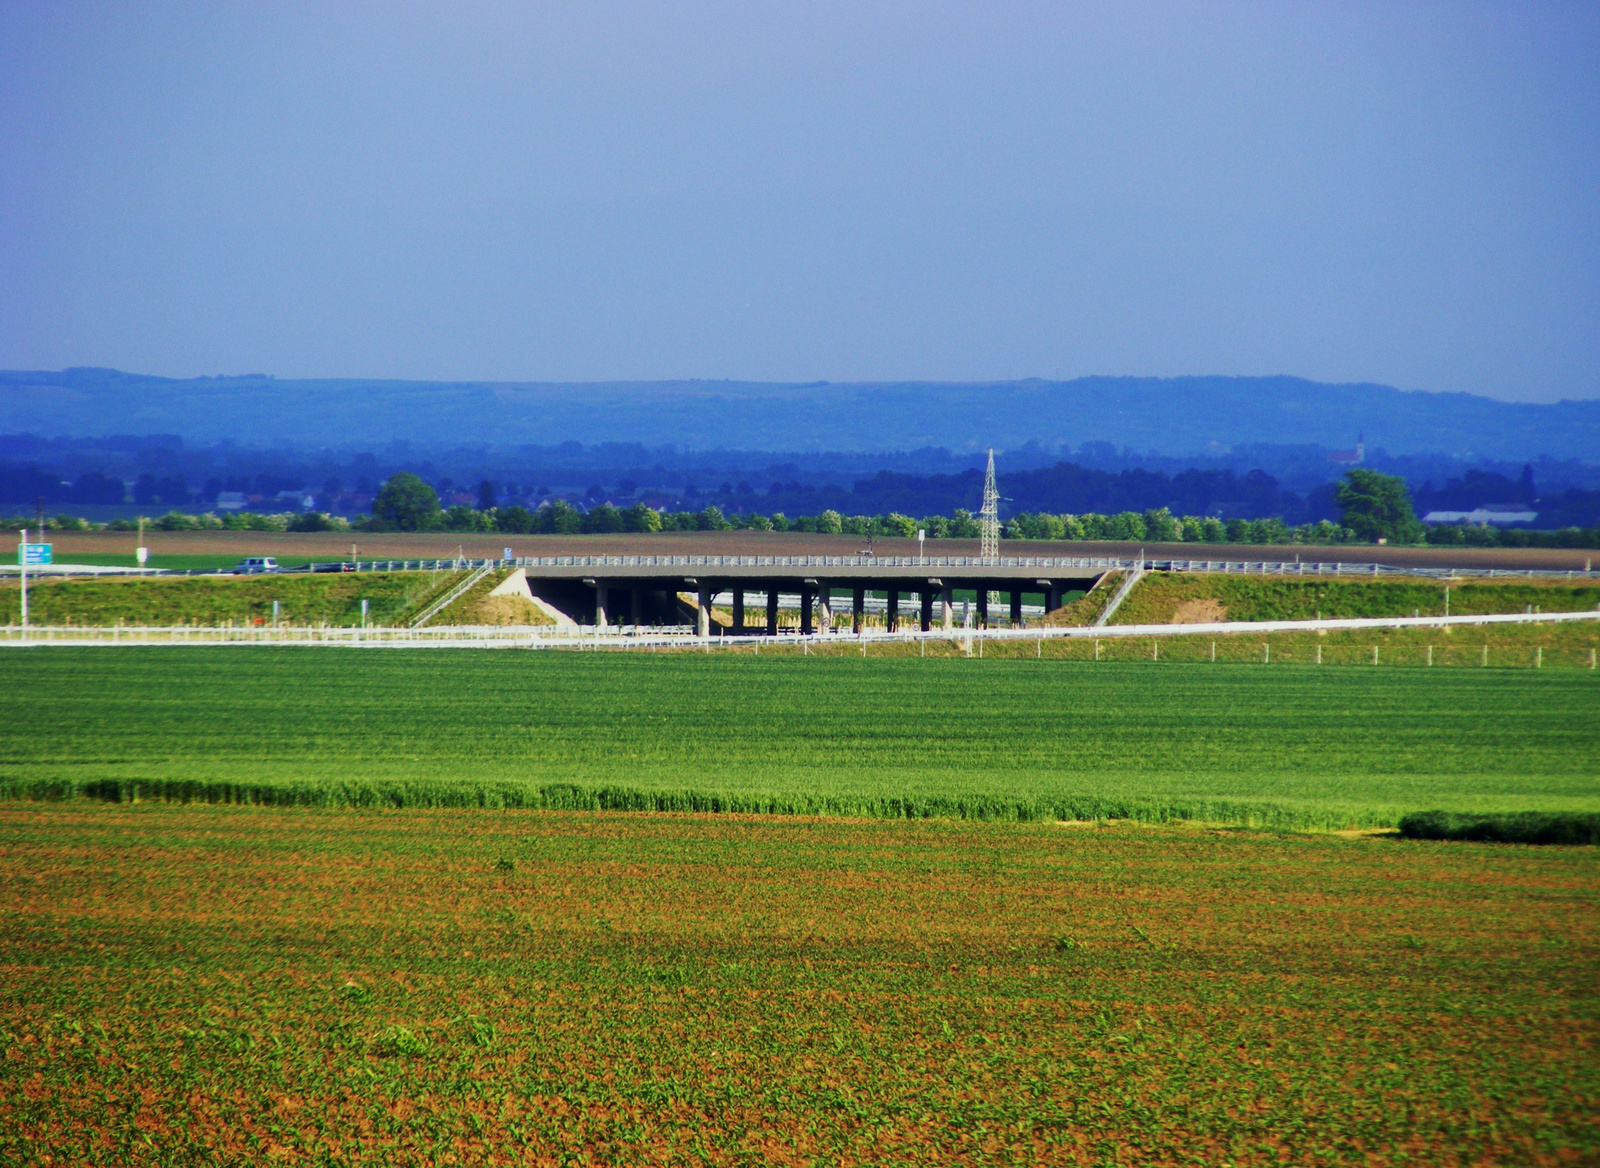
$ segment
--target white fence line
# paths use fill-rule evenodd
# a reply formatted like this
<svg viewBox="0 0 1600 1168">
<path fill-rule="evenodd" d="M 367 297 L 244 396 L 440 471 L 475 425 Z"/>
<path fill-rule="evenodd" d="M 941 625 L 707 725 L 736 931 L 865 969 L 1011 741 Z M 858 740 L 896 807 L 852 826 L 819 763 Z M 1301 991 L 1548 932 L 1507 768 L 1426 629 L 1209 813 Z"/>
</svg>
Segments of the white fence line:
<svg viewBox="0 0 1600 1168">
<path fill-rule="evenodd" d="M 773 645 L 845 645 L 929 641 L 986 642 L 1255 634 L 1282 632 L 1456 627 L 1600 621 L 1600 609 L 1571 612 L 1253 622 L 998 629 L 967 628 L 885 631 L 758 634 L 699 637 L 688 625 L 665 629 L 646 626 L 560 631 L 547 627 L 453 626 L 419 628 L 270 626 L 226 628 L 119 626 L 110 627 L 54 626 L 24 630 L 14 625 L 0 629 L 0 647 L 92 646 L 96 647 L 253 645 L 370 648 L 682 649 L 687 650 Z"/>
</svg>

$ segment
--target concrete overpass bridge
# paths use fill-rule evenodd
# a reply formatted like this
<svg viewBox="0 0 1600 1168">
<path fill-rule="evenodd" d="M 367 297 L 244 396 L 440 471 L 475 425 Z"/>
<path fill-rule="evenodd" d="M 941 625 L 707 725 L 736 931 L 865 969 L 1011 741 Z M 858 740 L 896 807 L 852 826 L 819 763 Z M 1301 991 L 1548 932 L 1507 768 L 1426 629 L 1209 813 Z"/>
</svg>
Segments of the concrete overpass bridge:
<svg viewBox="0 0 1600 1168">
<path fill-rule="evenodd" d="M 852 630 L 860 631 L 867 591 L 884 593 L 886 622 L 891 631 L 912 620 L 923 630 L 952 627 L 955 591 L 975 590 L 979 625 L 987 624 L 989 593 L 1004 593 L 1013 625 L 1021 621 L 1024 594 L 1043 595 L 1047 611 L 1060 606 L 1063 592 L 1090 589 L 1107 571 L 1126 566 L 1122 561 L 1085 557 L 748 556 L 617 556 L 521 557 L 514 562 L 526 572 L 531 592 L 586 625 L 675 623 L 679 593 L 694 595 L 700 635 L 709 633 L 709 613 L 714 596 L 731 594 L 734 634 L 778 633 L 779 595 L 798 595 L 802 634 L 833 626 L 848 613 Z"/>
<path fill-rule="evenodd" d="M 683 625 L 682 593 L 693 597 L 701 634 L 708 634 L 711 599 L 726 594 L 732 602 L 736 633 L 777 633 L 780 597 L 790 612 L 798 599 L 803 633 L 834 626 L 849 612 L 852 632 L 860 629 L 868 592 L 882 594 L 889 628 L 949 629 L 953 623 L 954 592 L 975 591 L 979 626 L 988 624 L 990 594 L 1004 595 L 1014 627 L 1019 621 L 1024 595 L 1040 595 L 1047 610 L 1058 608 L 1065 592 L 1089 588 L 1112 570 L 1263 575 L 1425 577 L 1442 582 L 1498 576 L 1593 579 L 1597 576 L 1590 553 L 1570 553 L 1582 567 L 1556 568 L 1509 562 L 1491 568 L 1472 550 L 1305 546 L 1294 549 L 1294 560 L 1209 559 L 1103 555 L 1003 556 L 625 554 L 334 560 L 287 569 L 291 572 L 378 572 L 521 568 L 532 593 L 564 612 L 580 625 Z M 137 574 L 166 576 L 217 575 L 216 570 L 110 568 L 63 563 L 29 570 L 29 575 Z M 1197 546 L 1195 550 L 1227 555 L 1255 549 Z M 16 565 L 0 565 L 0 578 L 19 571 Z M 1334 560 L 1342 553 L 1361 558 Z"/>
<path fill-rule="evenodd" d="M 913 620 L 922 631 L 952 628 L 955 591 L 974 590 L 979 627 L 989 624 L 988 600 L 993 592 L 1004 595 L 1013 627 L 1020 623 L 1024 594 L 1042 595 L 1047 612 L 1060 606 L 1063 592 L 1089 589 L 1109 571 L 1159 571 L 1294 576 L 1423 576 L 1442 580 L 1496 576 L 1497 569 L 1394 565 L 1365 560 L 1248 561 L 1096 556 L 881 556 L 859 555 L 777 556 L 739 555 L 610 555 L 521 557 L 500 563 L 524 569 L 531 592 L 569 614 L 580 626 L 680 624 L 679 593 L 695 596 L 698 631 L 707 636 L 712 598 L 725 593 L 731 596 L 734 634 L 777 634 L 780 595 L 798 596 L 802 634 L 833 627 L 848 612 L 852 631 L 860 631 L 867 591 L 884 593 L 886 624 L 891 631 Z M 1582 570 L 1497 570 L 1500 576 L 1591 577 L 1591 563 Z M 1325 553 L 1334 549 L 1307 548 L 1301 554 Z"/>
</svg>

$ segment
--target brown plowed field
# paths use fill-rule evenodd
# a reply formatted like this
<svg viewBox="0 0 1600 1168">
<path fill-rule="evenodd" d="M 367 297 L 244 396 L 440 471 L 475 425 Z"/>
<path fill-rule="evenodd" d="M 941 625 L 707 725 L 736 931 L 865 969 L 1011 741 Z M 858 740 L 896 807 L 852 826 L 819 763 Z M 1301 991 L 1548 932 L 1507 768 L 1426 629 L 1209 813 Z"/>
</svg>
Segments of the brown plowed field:
<svg viewBox="0 0 1600 1168">
<path fill-rule="evenodd" d="M 420 534 L 221 532 L 151 532 L 144 537 L 153 555 L 304 556 L 333 560 L 349 557 L 354 544 L 361 559 L 445 557 L 461 553 L 473 558 L 499 556 L 508 545 L 516 556 L 610 554 L 849 555 L 868 547 L 863 537 L 790 533 L 728 532 L 554 536 L 479 535 L 441 532 Z M 1243 560 L 1292 560 L 1472 568 L 1523 569 L 1585 569 L 1600 553 L 1571 549 L 1486 549 L 1342 546 L 1147 544 L 1142 547 L 1147 557 Z M 73 555 L 131 554 L 138 541 L 134 532 L 52 533 L 56 562 L 70 563 Z M 1139 554 L 1140 545 L 1127 543 L 1016 541 L 1002 546 L 1005 555 L 1072 556 L 1129 556 Z M 929 540 L 924 551 L 931 556 L 979 554 L 977 540 Z M 878 539 L 872 546 L 877 555 L 916 555 L 916 540 Z"/>
<path fill-rule="evenodd" d="M 318 812 L 231 807 L 0 805 L 0 1161 L 7 1164 L 670 1165 L 1429 1165 L 1592 1165 L 1598 1161 L 1600 878 L 1588 849 L 1421 843 L 1113 825 L 995 824 L 473 810 Z"/>
</svg>

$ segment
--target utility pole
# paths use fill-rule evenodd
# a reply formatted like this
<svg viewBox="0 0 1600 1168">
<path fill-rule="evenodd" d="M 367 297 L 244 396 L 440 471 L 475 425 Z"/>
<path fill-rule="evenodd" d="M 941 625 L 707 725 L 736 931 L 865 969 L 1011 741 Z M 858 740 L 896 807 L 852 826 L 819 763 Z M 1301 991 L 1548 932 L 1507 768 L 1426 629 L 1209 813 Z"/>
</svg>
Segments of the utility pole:
<svg viewBox="0 0 1600 1168">
<path fill-rule="evenodd" d="M 27 564 L 28 529 L 22 529 L 19 547 L 19 569 L 21 585 L 21 617 L 22 637 L 23 643 L 27 642 L 28 625 Z"/>
</svg>

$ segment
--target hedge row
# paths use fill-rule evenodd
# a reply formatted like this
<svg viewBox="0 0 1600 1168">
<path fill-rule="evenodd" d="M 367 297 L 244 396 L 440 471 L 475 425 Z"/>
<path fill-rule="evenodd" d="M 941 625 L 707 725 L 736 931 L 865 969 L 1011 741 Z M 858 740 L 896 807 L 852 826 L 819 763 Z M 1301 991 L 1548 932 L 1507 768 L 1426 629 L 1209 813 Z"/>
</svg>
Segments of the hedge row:
<svg viewBox="0 0 1600 1168">
<path fill-rule="evenodd" d="M 1600 845 L 1600 812 L 1517 812 L 1472 814 L 1441 811 L 1427 811 L 1405 815 L 1399 823 L 1400 834 L 1406 838 L 1417 839 L 1571 845 Z"/>
</svg>

